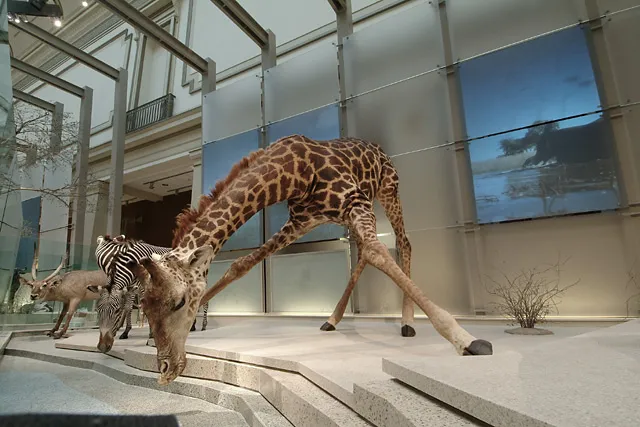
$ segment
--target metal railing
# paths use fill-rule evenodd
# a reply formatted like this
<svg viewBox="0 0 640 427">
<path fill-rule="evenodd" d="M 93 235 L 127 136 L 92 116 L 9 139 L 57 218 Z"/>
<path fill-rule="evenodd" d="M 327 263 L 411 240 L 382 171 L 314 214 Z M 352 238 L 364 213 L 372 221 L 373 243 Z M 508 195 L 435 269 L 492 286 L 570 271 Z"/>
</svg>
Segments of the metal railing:
<svg viewBox="0 0 640 427">
<path fill-rule="evenodd" d="M 126 127 L 126 131 L 127 133 L 139 130 L 159 122 L 167 119 L 173 115 L 173 109 L 175 98 L 174 94 L 167 94 L 167 95 L 151 101 L 135 108 L 127 112 Z"/>
</svg>

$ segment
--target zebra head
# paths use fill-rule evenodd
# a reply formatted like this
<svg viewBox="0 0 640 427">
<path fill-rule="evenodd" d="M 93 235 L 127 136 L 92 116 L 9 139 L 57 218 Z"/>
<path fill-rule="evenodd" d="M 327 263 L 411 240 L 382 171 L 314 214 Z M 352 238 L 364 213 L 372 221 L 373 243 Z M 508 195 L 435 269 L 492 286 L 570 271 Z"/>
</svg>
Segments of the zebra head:
<svg viewBox="0 0 640 427">
<path fill-rule="evenodd" d="M 122 267 L 120 260 L 129 247 L 124 240 L 124 234 L 113 239 L 108 236 L 99 236 L 97 243 L 96 256 L 98 264 L 107 276 L 106 282 L 102 285 L 86 287 L 89 291 L 100 294 L 96 305 L 100 332 L 100 338 L 97 346 L 100 351 L 107 353 L 112 347 L 116 333 L 122 326 L 125 320 L 125 308 L 128 294 L 131 290 L 129 284 L 135 279 L 130 271 Z"/>
<path fill-rule="evenodd" d="M 136 262 L 131 262 L 126 265 L 144 287 L 144 297 L 142 302 L 152 330 L 157 350 L 157 362 L 160 373 L 159 385 L 167 385 L 182 373 L 186 365 L 185 343 L 191 326 L 195 318 L 206 283 L 209 266 L 214 256 L 213 246 L 206 245 L 197 249 L 184 258 L 173 252 L 166 253 L 161 257 L 143 258 Z"/>
</svg>

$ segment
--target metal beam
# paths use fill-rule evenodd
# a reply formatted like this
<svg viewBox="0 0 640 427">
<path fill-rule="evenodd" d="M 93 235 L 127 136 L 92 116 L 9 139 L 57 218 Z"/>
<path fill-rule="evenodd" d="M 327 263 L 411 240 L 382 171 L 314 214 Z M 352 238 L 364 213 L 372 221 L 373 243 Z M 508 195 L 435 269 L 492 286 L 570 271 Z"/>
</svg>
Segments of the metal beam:
<svg viewBox="0 0 640 427">
<path fill-rule="evenodd" d="M 148 201 L 155 202 L 162 201 L 163 197 L 154 193 L 146 191 L 141 189 L 135 188 L 125 184 L 122 188 L 124 194 Z"/>
<path fill-rule="evenodd" d="M 50 143 L 51 147 L 53 153 L 59 153 L 62 147 L 62 133 L 63 127 L 64 109 L 64 105 L 57 101 L 54 105 L 54 110 L 52 113 L 52 135 Z"/>
<path fill-rule="evenodd" d="M 76 47 L 39 27 L 29 22 L 23 22 L 18 25 L 11 21 L 10 24 L 20 31 L 23 31 L 65 53 L 80 62 L 88 66 L 112 79 L 116 80 L 119 74 L 117 69 L 111 66 Z"/>
<path fill-rule="evenodd" d="M 121 227 L 122 193 L 124 165 L 125 145 L 127 85 L 128 75 L 127 70 L 121 68 L 119 71 L 119 78 L 116 80 L 114 102 L 114 112 L 112 130 L 111 155 L 111 168 L 109 188 L 109 195 L 107 215 L 107 234 L 114 235 L 119 235 Z"/>
<path fill-rule="evenodd" d="M 37 97 L 25 92 L 21 91 L 17 89 L 13 89 L 13 97 L 18 100 L 32 105 L 51 112 L 54 112 L 56 107 L 54 104 Z"/>
<path fill-rule="evenodd" d="M 346 4 L 351 2 L 349 1 L 351 0 L 328 0 L 329 3 L 334 10 L 336 14 L 338 14 L 346 10 L 349 5 Z"/>
<path fill-rule="evenodd" d="M 119 16 L 124 20 L 160 44 L 171 53 L 193 68 L 200 73 L 205 73 L 207 70 L 207 61 L 166 31 L 152 20 L 132 6 L 125 0 L 99 0 L 104 6 Z"/>
<path fill-rule="evenodd" d="M 78 143 L 78 150 L 76 156 L 76 198 L 73 204 L 74 234 L 73 265 L 75 269 L 80 269 L 84 268 L 83 264 L 85 247 L 84 243 L 85 231 L 85 222 L 87 199 L 88 174 L 92 108 L 93 98 L 93 89 L 85 86 L 84 89 L 84 95 L 81 100 L 79 118 Z"/>
<path fill-rule="evenodd" d="M 38 68 L 13 57 L 11 57 L 11 66 L 16 69 L 22 72 L 30 75 L 62 90 L 82 98 L 84 93 L 83 89 L 58 77 L 43 71 Z"/>
<path fill-rule="evenodd" d="M 268 46 L 269 40 L 268 32 L 261 26 L 257 22 L 236 0 L 211 0 L 214 5 L 215 5 L 228 17 L 250 38 L 262 49 Z"/>
</svg>

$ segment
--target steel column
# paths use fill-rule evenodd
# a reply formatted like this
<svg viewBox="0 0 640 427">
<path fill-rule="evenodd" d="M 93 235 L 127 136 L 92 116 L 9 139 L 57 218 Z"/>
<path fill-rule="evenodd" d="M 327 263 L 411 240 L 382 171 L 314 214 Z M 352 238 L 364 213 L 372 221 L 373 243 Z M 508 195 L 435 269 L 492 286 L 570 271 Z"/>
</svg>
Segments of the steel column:
<svg viewBox="0 0 640 427">
<path fill-rule="evenodd" d="M 118 77 L 115 85 L 114 108 L 111 149 L 111 174 L 109 186 L 109 195 L 107 216 L 107 234 L 114 235 L 120 235 L 123 186 L 123 178 L 125 142 L 127 99 L 127 85 L 128 75 L 127 70 L 120 68 Z"/>
<path fill-rule="evenodd" d="M 54 109 L 52 112 L 52 138 L 50 142 L 50 147 L 53 153 L 58 154 L 62 147 L 62 134 L 64 111 L 64 105 L 57 101 L 54 105 Z"/>
<path fill-rule="evenodd" d="M 118 70 L 112 67 L 106 63 L 98 59 L 65 41 L 37 26 L 29 22 L 23 22 L 19 25 L 11 22 L 9 23 L 18 30 L 23 31 L 61 51 L 71 56 L 75 59 L 114 80 L 118 78 Z"/>
<path fill-rule="evenodd" d="M 484 297 L 476 292 L 476 279 L 481 277 L 481 263 L 482 255 L 478 252 L 482 246 L 479 242 L 475 196 L 471 171 L 471 164 L 466 136 L 466 126 L 462 102 L 461 88 L 457 71 L 458 67 L 453 58 L 452 48 L 446 4 L 446 0 L 439 0 L 439 13 L 444 54 L 447 86 L 449 98 L 452 137 L 454 141 L 458 141 L 454 146 L 457 177 L 459 193 L 461 223 L 466 257 L 461 260 L 467 273 L 468 294 L 470 309 L 474 314 L 484 314 L 485 307 Z"/>
<path fill-rule="evenodd" d="M 103 5 L 149 37 L 153 39 L 161 45 L 167 50 L 200 73 L 206 73 L 208 65 L 207 61 L 166 31 L 160 26 L 144 14 L 133 7 L 125 0 L 99 0 Z"/>
<path fill-rule="evenodd" d="M 92 113 L 93 91 L 90 87 L 84 86 L 84 95 L 81 100 L 79 116 L 78 145 L 76 157 L 76 168 L 75 172 L 76 178 L 76 197 L 73 207 L 73 216 L 75 220 L 74 229 L 74 250 L 72 262 L 74 270 L 84 268 L 84 246 L 85 220 L 87 204 L 88 166 L 90 142 L 91 120 Z"/>
</svg>

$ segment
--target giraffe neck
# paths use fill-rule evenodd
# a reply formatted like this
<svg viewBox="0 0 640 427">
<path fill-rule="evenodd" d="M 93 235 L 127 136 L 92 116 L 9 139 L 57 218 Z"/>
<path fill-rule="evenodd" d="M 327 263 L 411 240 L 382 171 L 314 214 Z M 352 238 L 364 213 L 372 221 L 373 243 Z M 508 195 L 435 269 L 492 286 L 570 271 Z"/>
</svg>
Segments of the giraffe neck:
<svg viewBox="0 0 640 427">
<path fill-rule="evenodd" d="M 235 232 L 239 228 L 258 212 L 268 206 L 289 199 L 292 195 L 294 190 L 292 180 L 282 175 L 277 168 L 267 164 L 263 164 L 258 167 L 252 168 L 231 182 L 196 220 L 192 229 L 181 240 L 177 248 L 181 252 L 188 253 L 201 246 L 211 244 L 214 250 L 214 254 L 217 254 L 225 243 Z"/>
</svg>

